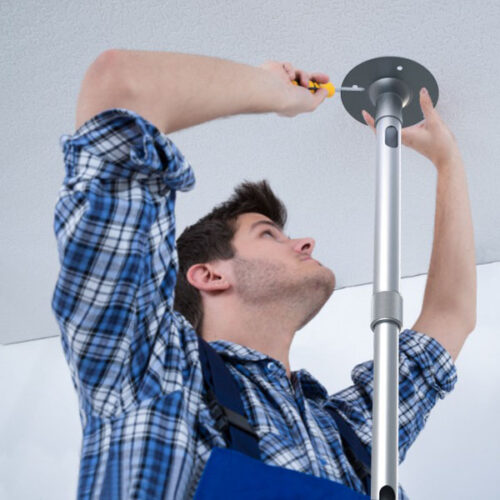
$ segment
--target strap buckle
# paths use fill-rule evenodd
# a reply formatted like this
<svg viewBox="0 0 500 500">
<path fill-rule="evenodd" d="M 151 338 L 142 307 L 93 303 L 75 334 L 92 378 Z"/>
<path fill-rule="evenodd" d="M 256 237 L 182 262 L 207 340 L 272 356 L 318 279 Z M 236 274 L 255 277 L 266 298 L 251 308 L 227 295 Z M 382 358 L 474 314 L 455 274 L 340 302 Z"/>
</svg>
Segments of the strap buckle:
<svg viewBox="0 0 500 500">
<path fill-rule="evenodd" d="M 223 405 L 219 403 L 220 406 L 228 419 L 229 423 L 233 425 L 257 438 L 258 437 L 253 428 L 245 417 L 238 413 Z"/>
<path fill-rule="evenodd" d="M 239 413 L 223 405 L 219 400 L 216 395 L 209 386 L 207 392 L 210 399 L 216 401 L 218 407 L 222 410 L 228 421 L 232 425 L 246 432 L 251 435 L 258 440 L 258 436 L 255 432 L 254 429 L 249 423 L 247 418 Z"/>
</svg>

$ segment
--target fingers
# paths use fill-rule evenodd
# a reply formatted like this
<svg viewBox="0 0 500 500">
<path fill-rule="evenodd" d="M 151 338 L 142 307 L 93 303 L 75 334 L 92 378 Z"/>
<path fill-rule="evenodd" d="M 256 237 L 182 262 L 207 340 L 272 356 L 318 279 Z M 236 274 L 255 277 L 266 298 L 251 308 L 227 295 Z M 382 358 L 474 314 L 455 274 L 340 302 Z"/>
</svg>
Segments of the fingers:
<svg viewBox="0 0 500 500">
<path fill-rule="evenodd" d="M 330 80 L 328 75 L 320 72 L 310 73 L 301 70 L 297 70 L 297 72 L 300 76 L 300 84 L 307 87 L 309 86 L 309 81 L 313 81 L 317 83 L 328 83 Z"/>
<path fill-rule="evenodd" d="M 330 80 L 328 75 L 320 72 L 310 73 L 306 71 L 297 69 L 289 62 L 285 62 L 281 64 L 290 79 L 297 82 L 299 86 L 308 89 L 310 80 L 319 83 L 328 83 Z M 315 110 L 326 98 L 328 95 L 328 90 L 324 89 L 320 89 L 312 93 L 312 99 L 309 97 L 307 101 L 308 105 L 307 111 Z"/>
<path fill-rule="evenodd" d="M 282 65 L 285 70 L 287 73 L 290 79 L 290 80 L 294 80 L 296 76 L 296 74 L 295 69 L 294 69 L 292 64 L 288 62 L 284 62 Z"/>
<path fill-rule="evenodd" d="M 310 78 L 309 73 L 304 71 L 298 70 L 297 71 L 297 72 L 299 80 L 300 85 L 301 85 L 307 88 L 309 86 L 309 82 Z"/>
<path fill-rule="evenodd" d="M 320 89 L 315 92 L 315 93 L 313 97 L 314 99 L 314 104 L 313 109 L 315 109 L 325 100 L 328 95 L 328 91 L 325 89 Z"/>
<path fill-rule="evenodd" d="M 364 119 L 367 124 L 372 130 L 376 135 L 376 132 L 374 120 L 369 113 L 364 110 L 362 110 L 362 115 Z"/>
<path fill-rule="evenodd" d="M 283 66 L 292 81 L 298 81 L 299 85 L 304 87 L 308 87 L 309 83 L 309 73 L 300 70 L 296 70 L 290 63 L 284 63 Z"/>
<path fill-rule="evenodd" d="M 328 83 L 330 80 L 328 75 L 323 73 L 316 72 L 311 74 L 311 80 L 312 80 L 318 83 Z"/>
<path fill-rule="evenodd" d="M 310 73 L 304 70 L 297 69 L 289 62 L 284 62 L 283 67 L 287 72 L 292 80 L 297 80 L 300 85 L 305 87 L 309 87 L 309 81 L 314 81 L 318 83 L 327 83 L 331 80 L 327 74 L 320 72 Z"/>
<path fill-rule="evenodd" d="M 420 124 L 405 128 L 401 129 L 401 140 L 402 144 L 406 146 L 410 146 L 413 142 L 414 134 L 417 129 L 419 130 L 425 126 L 425 122 L 420 123 Z M 362 110 L 362 115 L 366 123 L 371 129 L 376 136 L 376 130 L 374 120 L 370 114 L 364 110 Z"/>
<path fill-rule="evenodd" d="M 431 99 L 426 88 L 424 86 L 420 91 L 420 104 L 424 117 L 427 121 L 430 120 L 435 120 L 438 116 L 435 110 Z"/>
</svg>

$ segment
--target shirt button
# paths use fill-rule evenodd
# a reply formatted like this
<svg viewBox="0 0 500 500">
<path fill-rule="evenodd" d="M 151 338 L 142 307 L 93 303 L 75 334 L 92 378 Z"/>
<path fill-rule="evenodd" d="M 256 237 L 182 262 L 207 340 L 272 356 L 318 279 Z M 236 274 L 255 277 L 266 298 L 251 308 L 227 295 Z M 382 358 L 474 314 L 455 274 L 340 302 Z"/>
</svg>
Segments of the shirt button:
<svg viewBox="0 0 500 500">
<path fill-rule="evenodd" d="M 273 362 L 269 362 L 267 365 L 268 370 L 270 371 L 274 371 L 274 366 Z"/>
</svg>

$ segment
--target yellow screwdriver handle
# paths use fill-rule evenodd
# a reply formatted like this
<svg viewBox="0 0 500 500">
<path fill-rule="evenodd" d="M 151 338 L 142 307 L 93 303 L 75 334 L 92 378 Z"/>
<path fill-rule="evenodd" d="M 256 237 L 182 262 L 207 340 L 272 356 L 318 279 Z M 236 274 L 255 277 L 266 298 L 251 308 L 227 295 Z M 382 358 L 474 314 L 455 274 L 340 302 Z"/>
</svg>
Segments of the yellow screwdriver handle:
<svg viewBox="0 0 500 500">
<path fill-rule="evenodd" d="M 330 82 L 323 84 L 319 83 L 309 80 L 308 87 L 311 93 L 314 94 L 318 88 L 324 88 L 329 91 L 327 96 L 328 98 L 333 96 L 335 92 L 335 88 L 333 84 Z M 294 80 L 291 82 L 295 85 L 299 85 L 297 81 Z"/>
</svg>

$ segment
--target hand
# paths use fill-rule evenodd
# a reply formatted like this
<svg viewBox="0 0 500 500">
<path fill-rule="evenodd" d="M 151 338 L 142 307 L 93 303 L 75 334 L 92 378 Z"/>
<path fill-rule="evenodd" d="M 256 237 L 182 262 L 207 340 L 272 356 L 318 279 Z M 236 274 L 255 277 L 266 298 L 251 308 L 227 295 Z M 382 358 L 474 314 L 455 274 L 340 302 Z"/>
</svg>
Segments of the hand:
<svg viewBox="0 0 500 500">
<path fill-rule="evenodd" d="M 451 160 L 460 155 L 454 134 L 450 130 L 436 111 L 428 94 L 420 91 L 420 104 L 424 117 L 424 121 L 412 126 L 401 129 L 401 140 L 403 144 L 415 150 L 431 160 L 438 169 L 442 164 Z M 362 113 L 365 121 L 376 134 L 376 131 L 373 117 L 363 109 Z"/>
<path fill-rule="evenodd" d="M 326 89 L 319 89 L 314 94 L 307 90 L 310 80 L 320 83 L 327 83 L 329 79 L 328 75 L 321 73 L 311 73 L 296 69 L 288 62 L 267 61 L 258 67 L 268 71 L 274 78 L 280 90 L 279 91 L 284 98 L 277 114 L 281 116 L 293 117 L 300 113 L 313 111 L 322 103 L 328 94 Z M 298 80 L 298 85 L 291 84 L 293 80 Z"/>
</svg>

